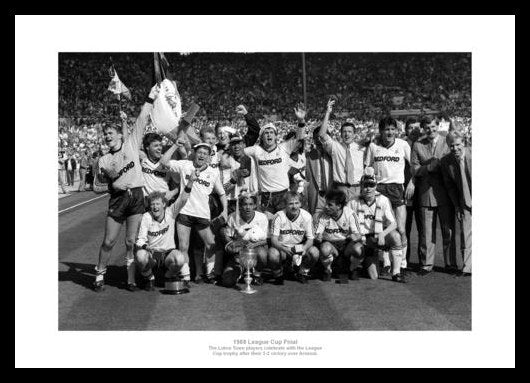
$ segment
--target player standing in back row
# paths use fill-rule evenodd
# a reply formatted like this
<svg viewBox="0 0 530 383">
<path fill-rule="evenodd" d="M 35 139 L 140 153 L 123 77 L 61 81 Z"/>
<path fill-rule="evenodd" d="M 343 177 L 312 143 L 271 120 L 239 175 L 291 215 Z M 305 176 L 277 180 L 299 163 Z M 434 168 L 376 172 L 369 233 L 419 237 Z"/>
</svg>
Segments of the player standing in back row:
<svg viewBox="0 0 530 383">
<path fill-rule="evenodd" d="M 149 97 L 144 104 L 131 133 L 123 140 L 123 133 L 120 125 L 110 125 L 105 127 L 103 131 L 106 145 L 110 148 L 109 152 L 98 160 L 98 176 L 102 182 L 108 183 L 110 195 L 109 206 L 106 223 L 104 239 L 100 248 L 98 264 L 96 268 L 96 279 L 94 283 L 94 290 L 100 292 L 104 287 L 104 276 L 114 246 L 123 223 L 126 222 L 126 262 L 128 278 L 127 289 L 131 291 L 137 290 L 135 280 L 134 245 L 142 217 L 145 211 L 143 193 L 144 180 L 141 168 L 139 153 L 142 139 L 154 101 L 158 93 L 157 84 L 151 90 Z"/>
<path fill-rule="evenodd" d="M 298 120 L 297 137 L 277 144 L 278 130 L 271 122 L 261 128 L 260 136 L 260 146 L 256 145 L 244 148 L 244 153 L 256 161 L 257 178 L 261 202 L 260 210 L 268 215 L 269 221 L 279 211 L 285 208 L 285 195 L 287 194 L 290 184 L 288 173 L 293 162 L 290 157 L 291 153 L 298 148 L 298 142 L 305 137 L 305 118 L 306 112 L 301 104 L 294 110 Z"/>
<path fill-rule="evenodd" d="M 397 133 L 397 121 L 391 117 L 385 117 L 379 121 L 379 130 L 380 136 L 373 141 L 368 147 L 365 164 L 368 167 L 373 167 L 377 181 L 377 191 L 389 199 L 397 222 L 397 230 L 400 234 L 403 254 L 401 267 L 403 272 L 407 267 L 406 256 L 407 251 L 406 222 L 406 216 L 407 212 L 405 202 L 404 184 L 405 178 L 405 162 L 410 163 L 411 148 L 405 140 L 396 137 Z M 413 178 L 411 178 L 407 186 L 407 196 L 412 196 L 414 192 L 414 187 Z"/>
</svg>

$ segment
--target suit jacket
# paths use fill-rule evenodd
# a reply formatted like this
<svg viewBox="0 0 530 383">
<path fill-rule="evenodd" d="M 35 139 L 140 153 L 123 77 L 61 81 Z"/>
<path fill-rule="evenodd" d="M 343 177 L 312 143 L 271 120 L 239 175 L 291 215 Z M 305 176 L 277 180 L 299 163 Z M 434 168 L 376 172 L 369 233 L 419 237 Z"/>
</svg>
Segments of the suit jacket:
<svg viewBox="0 0 530 383">
<path fill-rule="evenodd" d="M 306 181 L 308 182 L 307 191 L 309 207 L 310 212 L 313 213 L 318 199 L 318 191 L 327 191 L 332 187 L 333 179 L 332 161 L 330 156 L 322 150 L 320 150 L 313 148 L 310 152 L 306 153 Z M 323 160 L 326 178 L 325 181 L 325 189 L 322 190 L 320 179 L 322 170 L 321 157 Z"/>
<path fill-rule="evenodd" d="M 444 184 L 451 200 L 454 206 L 462 209 L 464 208 L 463 203 L 464 200 L 462 180 L 460 170 L 460 165 L 457 159 L 451 153 L 442 158 L 441 163 L 441 168 Z M 470 192 L 471 193 L 472 186 L 471 182 L 471 157 L 472 157 L 470 148 L 464 148 L 464 156 L 465 174 Z"/>
<path fill-rule="evenodd" d="M 434 150 L 434 156 L 430 149 L 430 141 L 426 138 L 422 138 L 414 143 L 411 153 L 411 158 L 412 172 L 415 178 L 416 191 L 418 198 L 419 206 L 432 207 L 450 205 L 451 203 L 444 184 L 440 166 L 440 159 L 450 152 L 446 138 L 439 135 Z"/>
</svg>

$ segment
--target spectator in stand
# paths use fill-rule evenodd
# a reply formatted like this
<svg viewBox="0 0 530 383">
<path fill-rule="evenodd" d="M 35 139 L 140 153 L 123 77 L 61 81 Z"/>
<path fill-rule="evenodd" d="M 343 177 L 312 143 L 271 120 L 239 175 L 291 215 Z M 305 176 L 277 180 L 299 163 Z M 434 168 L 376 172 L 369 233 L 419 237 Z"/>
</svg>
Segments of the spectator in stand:
<svg viewBox="0 0 530 383">
<path fill-rule="evenodd" d="M 68 193 L 64 187 L 64 179 L 65 174 L 64 165 L 63 152 L 60 152 L 58 156 L 58 181 L 59 187 L 60 187 L 63 194 L 64 194 Z"/>
<path fill-rule="evenodd" d="M 75 156 L 72 150 L 71 149 L 68 153 L 68 157 L 66 161 L 66 168 L 67 182 L 67 186 L 73 186 L 74 184 L 75 172 L 77 164 L 76 159 L 75 161 Z"/>
<path fill-rule="evenodd" d="M 87 170 L 89 166 L 89 162 L 88 153 L 84 150 L 80 152 L 79 163 L 79 186 L 78 191 L 80 192 L 85 191 L 86 179 Z"/>
<path fill-rule="evenodd" d="M 68 135 L 65 130 L 64 128 L 60 128 L 59 135 L 60 140 L 65 141 L 69 140 L 68 139 Z"/>
</svg>

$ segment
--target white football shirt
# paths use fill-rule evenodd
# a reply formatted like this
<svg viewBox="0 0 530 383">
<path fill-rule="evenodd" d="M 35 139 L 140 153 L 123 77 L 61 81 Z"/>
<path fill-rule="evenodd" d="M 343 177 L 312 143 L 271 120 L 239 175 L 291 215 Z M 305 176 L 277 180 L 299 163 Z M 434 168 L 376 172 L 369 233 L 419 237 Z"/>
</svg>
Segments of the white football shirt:
<svg viewBox="0 0 530 383">
<path fill-rule="evenodd" d="M 368 148 L 365 164 L 374 168 L 376 177 L 379 183 L 387 184 L 388 183 L 394 183 L 403 184 L 404 182 L 405 161 L 410 162 L 411 149 L 408 143 L 404 140 L 399 138 L 395 138 L 395 142 L 388 148 L 383 146 L 379 141 L 371 143 Z"/>
<path fill-rule="evenodd" d="M 174 203 L 170 207 L 166 207 L 164 217 L 160 223 L 152 217 L 151 211 L 143 214 L 136 242 L 136 246 L 140 247 L 147 243 L 151 250 L 160 251 L 168 251 L 176 248 L 174 238 L 175 220 L 183 205 L 181 197 Z"/>
<path fill-rule="evenodd" d="M 129 134 L 119 150 L 114 153 L 110 152 L 101 157 L 98 162 L 99 169 L 112 169 L 118 173 L 118 177 L 112 182 L 112 188 L 119 190 L 125 190 L 136 187 L 142 187 L 144 184 L 144 179 L 142 174 L 139 153 L 139 149 L 147 123 L 150 111 L 152 108 L 152 104 L 145 104 L 136 121 L 132 130 Z"/>
<path fill-rule="evenodd" d="M 334 219 L 324 212 L 320 214 L 316 225 L 315 236 L 322 234 L 322 240 L 332 242 L 344 241 L 352 234 L 359 232 L 356 222 L 350 209 L 346 206 L 345 206 L 341 215 L 337 220 Z"/>
<path fill-rule="evenodd" d="M 314 239 L 312 219 L 310 213 L 303 209 L 301 209 L 299 215 L 292 222 L 287 216 L 284 210 L 279 211 L 272 220 L 271 229 L 271 235 L 280 237 L 278 239 L 281 244 L 289 246 L 293 246 L 302 243 L 305 237 L 308 239 Z"/>
<path fill-rule="evenodd" d="M 170 178 L 169 169 L 168 167 L 162 165 L 160 162 L 154 163 L 147 157 L 141 161 L 142 172 L 144 179 L 144 185 L 143 189 L 144 193 L 144 197 L 155 191 L 159 191 L 165 193 L 169 190 L 168 182 Z"/>
<path fill-rule="evenodd" d="M 253 228 L 258 227 L 263 230 L 264 233 L 268 233 L 269 222 L 267 216 L 260 212 L 256 211 L 253 219 L 248 223 L 244 221 L 241 217 L 238 217 L 238 212 L 235 212 L 229 215 L 228 221 L 227 223 L 228 227 L 226 232 L 228 236 L 236 240 L 242 239 L 245 235 L 247 231 L 251 230 Z M 266 240 L 266 237 L 262 239 Z"/>
<path fill-rule="evenodd" d="M 294 138 L 293 139 L 280 143 L 271 151 L 267 151 L 260 146 L 256 145 L 244 149 L 245 154 L 253 158 L 256 162 L 257 178 L 260 191 L 269 192 L 276 192 L 285 190 L 289 188 L 289 181 L 288 172 L 293 163 L 289 155 L 298 147 L 298 140 Z"/>
<path fill-rule="evenodd" d="M 245 189 L 252 193 L 256 192 L 258 189 L 256 173 L 256 168 L 255 161 L 251 157 L 250 176 L 243 178 L 241 185 L 236 184 L 235 188 L 232 192 L 228 198 L 232 199 L 236 199 L 240 193 L 242 189 Z M 234 171 L 240 168 L 241 164 L 231 156 L 227 159 L 229 164 L 231 173 L 230 177 L 232 177 Z M 225 183 L 224 179 L 222 183 Z"/>
<path fill-rule="evenodd" d="M 206 219 L 210 220 L 209 196 L 214 190 L 219 196 L 226 195 L 220 180 L 219 171 L 208 166 L 205 170 L 201 172 L 199 177 L 193 184 L 190 196 L 180 213 L 187 215 Z M 169 166 L 170 170 L 179 174 L 180 178 L 180 185 L 186 185 L 191 174 L 195 169 L 192 161 L 186 160 L 169 160 Z"/>
<path fill-rule="evenodd" d="M 375 233 L 376 200 L 370 205 L 367 204 L 361 196 L 350 201 L 347 205 L 351 211 L 355 220 L 357 228 L 357 232 L 359 232 L 363 235 Z M 390 224 L 395 222 L 391 204 L 388 198 L 383 195 L 378 193 L 376 199 L 380 206 L 382 211 L 383 227 L 387 228 Z M 357 213 L 361 208 L 364 213 L 364 223 L 360 222 Z"/>
</svg>

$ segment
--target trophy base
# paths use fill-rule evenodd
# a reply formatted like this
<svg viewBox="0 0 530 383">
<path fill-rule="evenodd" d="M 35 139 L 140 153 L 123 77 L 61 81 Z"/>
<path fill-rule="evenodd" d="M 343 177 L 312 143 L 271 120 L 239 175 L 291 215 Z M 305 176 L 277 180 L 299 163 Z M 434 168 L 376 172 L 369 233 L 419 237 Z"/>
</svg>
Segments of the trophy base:
<svg viewBox="0 0 530 383">
<path fill-rule="evenodd" d="M 257 292 L 257 290 L 250 288 L 245 288 L 239 291 L 243 292 L 241 293 L 248 294 L 253 294 Z"/>
</svg>

